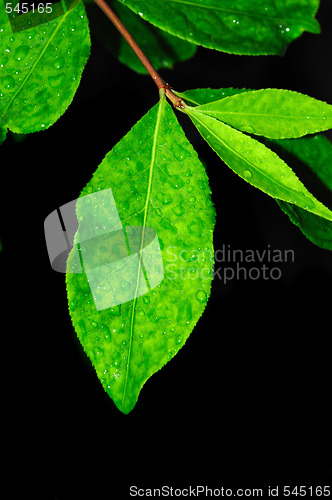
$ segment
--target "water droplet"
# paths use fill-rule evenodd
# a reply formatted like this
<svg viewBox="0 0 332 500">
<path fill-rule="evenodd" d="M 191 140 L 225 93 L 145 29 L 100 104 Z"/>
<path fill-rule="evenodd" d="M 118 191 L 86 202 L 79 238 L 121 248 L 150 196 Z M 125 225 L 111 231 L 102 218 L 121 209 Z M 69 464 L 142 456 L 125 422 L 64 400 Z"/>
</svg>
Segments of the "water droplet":
<svg viewBox="0 0 332 500">
<path fill-rule="evenodd" d="M 243 173 L 243 177 L 247 179 L 250 179 L 252 176 L 252 172 L 249 170 L 244 170 Z"/>
<path fill-rule="evenodd" d="M 111 342 L 111 335 L 109 329 L 106 325 L 104 325 L 101 327 L 101 331 L 103 334 L 105 340 L 109 345 Z"/>
<path fill-rule="evenodd" d="M 182 205 L 181 207 L 180 205 L 176 207 L 173 210 L 174 214 L 178 216 L 182 216 L 184 214 L 185 210 Z"/>
<path fill-rule="evenodd" d="M 14 87 L 15 85 L 15 81 L 13 77 L 11 76 L 6 76 L 1 79 L 1 82 L 2 86 L 8 89 L 10 89 Z"/>
<path fill-rule="evenodd" d="M 170 193 L 159 193 L 157 194 L 157 198 L 162 204 L 166 205 L 170 204 L 173 200 L 173 199 Z"/>
<path fill-rule="evenodd" d="M 129 200 L 124 200 L 122 205 L 122 209 L 126 212 L 130 209 L 130 204 Z"/>
<path fill-rule="evenodd" d="M 65 58 L 61 57 L 58 57 L 53 63 L 53 68 L 56 69 L 62 69 L 64 67 L 65 63 Z"/>
<path fill-rule="evenodd" d="M 108 314 L 112 315 L 113 316 L 119 316 L 121 312 L 121 306 L 116 306 L 116 307 L 108 309 Z"/>
<path fill-rule="evenodd" d="M 7 64 L 8 60 L 9 60 L 8 56 L 4 56 L 1 61 L 0 67 L 2 67 Z"/>
<path fill-rule="evenodd" d="M 106 187 L 107 186 L 106 181 L 102 180 L 98 183 L 97 188 L 99 190 L 104 190 Z"/>
<path fill-rule="evenodd" d="M 254 130 L 253 126 L 249 125 L 246 125 L 245 128 L 246 132 L 248 132 L 250 134 L 255 134 L 255 128 Z"/>
<path fill-rule="evenodd" d="M 172 184 L 171 184 L 173 188 L 177 189 L 181 189 L 185 184 L 185 183 L 181 177 L 176 175 L 175 175 L 173 176 L 172 177 Z"/>
<path fill-rule="evenodd" d="M 154 324 L 155 324 L 159 321 L 159 317 L 157 315 L 155 310 L 153 309 L 151 309 L 147 315 L 150 321 Z"/>
<path fill-rule="evenodd" d="M 29 47 L 27 46 L 21 45 L 23 46 L 18 47 L 15 52 L 14 56 L 15 60 L 20 61 L 22 61 L 27 55 L 29 51 Z"/>
<path fill-rule="evenodd" d="M 98 346 L 94 346 L 92 350 L 93 352 L 93 356 L 94 354 L 95 359 L 99 359 L 103 354 L 103 350 L 102 348 Z"/>
<path fill-rule="evenodd" d="M 198 274 L 197 268 L 195 267 L 191 267 L 189 270 L 189 274 L 191 279 L 196 279 Z"/>
<path fill-rule="evenodd" d="M 113 362 L 112 364 L 116 366 L 119 364 L 121 358 L 121 354 L 117 351 L 114 351 L 113 354 Z"/>
<path fill-rule="evenodd" d="M 125 280 L 124 279 L 121 283 L 121 286 L 122 290 L 126 291 L 129 290 L 130 286 L 130 284 Z"/>
<path fill-rule="evenodd" d="M 201 290 L 197 292 L 195 297 L 196 297 L 197 300 L 201 303 L 206 303 L 207 299 L 207 297 L 206 293 L 202 290 Z"/>
<path fill-rule="evenodd" d="M 73 311 L 75 309 L 78 303 L 78 299 L 77 298 L 73 298 L 71 302 L 70 303 L 70 307 Z"/>
</svg>

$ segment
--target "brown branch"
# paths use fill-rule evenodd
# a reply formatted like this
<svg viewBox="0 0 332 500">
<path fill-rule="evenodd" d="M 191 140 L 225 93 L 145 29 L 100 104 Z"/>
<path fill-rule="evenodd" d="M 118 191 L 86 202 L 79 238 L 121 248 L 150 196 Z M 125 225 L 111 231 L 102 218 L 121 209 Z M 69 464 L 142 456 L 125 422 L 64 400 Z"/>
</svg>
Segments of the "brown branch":
<svg viewBox="0 0 332 500">
<path fill-rule="evenodd" d="M 157 72 L 143 52 L 133 37 L 113 11 L 104 0 L 94 0 L 98 6 L 105 14 L 124 38 L 141 62 L 157 86 L 159 90 L 163 90 L 165 94 L 176 108 L 184 108 L 184 102 L 172 92 L 170 87 Z"/>
</svg>

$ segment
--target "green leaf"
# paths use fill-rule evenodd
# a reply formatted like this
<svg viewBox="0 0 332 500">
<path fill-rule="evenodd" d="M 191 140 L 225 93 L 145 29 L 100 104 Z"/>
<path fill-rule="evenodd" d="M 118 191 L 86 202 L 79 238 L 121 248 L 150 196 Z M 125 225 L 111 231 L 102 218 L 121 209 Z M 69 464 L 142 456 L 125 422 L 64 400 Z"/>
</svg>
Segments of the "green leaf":
<svg viewBox="0 0 332 500">
<path fill-rule="evenodd" d="M 83 4 L 79 2 L 73 9 L 47 23 L 37 26 L 13 33 L 5 10 L 2 6 L 0 13 L 0 25 L 4 28 L 0 29 L 0 63 L 1 67 L 0 88 L 1 101 L 0 108 L 0 126 L 8 128 L 17 133 L 28 133 L 46 129 L 54 123 L 66 110 L 70 104 L 80 83 L 81 75 L 89 55 L 90 47 L 90 38 L 87 18 Z"/>
<path fill-rule="evenodd" d="M 67 264 L 66 282 L 70 312 L 75 330 L 101 381 L 104 388 L 119 409 L 124 413 L 130 412 L 135 405 L 140 391 L 145 381 L 173 357 L 184 344 L 204 310 L 210 292 L 213 264 L 213 247 L 212 242 L 215 214 L 206 173 L 195 152 L 185 136 L 170 106 L 163 97 L 159 104 L 152 108 L 112 150 L 105 158 L 86 187 L 82 192 L 76 206 L 79 222 L 76 242 L 80 242 L 80 234 L 87 230 L 87 221 L 94 217 L 94 203 L 85 205 L 85 197 L 94 193 L 103 193 L 111 187 L 119 216 L 117 237 L 129 237 L 133 228 L 141 228 L 144 233 L 139 242 L 139 251 L 132 253 L 134 259 L 139 259 L 151 283 L 143 249 L 148 228 L 157 234 L 163 265 L 163 280 L 144 295 L 139 295 L 137 291 L 140 285 L 145 283 L 138 269 L 134 273 L 119 259 L 118 272 L 110 282 L 98 289 L 94 299 L 86 273 L 91 267 L 84 264 L 85 272 L 81 274 L 69 274 L 75 264 L 75 252 L 71 252 Z M 111 285 L 112 300 L 118 299 L 123 291 L 136 289 L 129 300 L 121 299 L 122 304 L 97 311 L 94 300 L 102 300 Z M 103 212 L 103 225 L 111 226 L 114 217 L 114 207 Z M 104 250 L 96 248 L 93 254 L 98 262 L 102 264 Z M 129 243 L 121 255 L 128 259 L 128 251 Z M 85 245 L 83 257 L 88 253 Z"/>
<path fill-rule="evenodd" d="M 269 146 L 275 150 L 289 165 L 294 165 L 302 174 L 306 179 L 306 185 L 310 186 L 312 191 L 323 201 L 325 205 L 332 209 L 332 144 L 324 135 L 316 135 L 294 140 L 290 140 L 269 141 Z M 307 211 L 297 206 L 281 201 L 277 200 L 280 207 L 289 217 L 294 224 L 299 227 L 305 236 L 315 244 L 326 249 L 332 250 L 332 222 Z"/>
<path fill-rule="evenodd" d="M 196 111 L 197 108 L 186 108 L 186 111 L 201 134 L 211 147 L 232 170 L 249 183 L 273 197 L 296 205 L 327 219 L 332 221 L 332 213 L 309 192 L 288 165 L 275 153 L 258 141 L 212 117 Z"/>
<path fill-rule="evenodd" d="M 196 107 L 196 111 L 213 116 L 237 129 L 253 134 L 275 139 L 294 138 L 323 131 L 332 128 L 332 106 L 324 102 L 293 91 L 277 89 L 261 89 L 263 90 L 249 91 L 240 93 Z"/>
<path fill-rule="evenodd" d="M 163 68 L 172 68 L 174 63 L 191 58 L 196 52 L 197 46 L 173 36 L 166 32 L 155 27 L 141 19 L 141 17 L 135 14 L 129 9 L 118 2 L 112 2 L 110 5 L 126 27 L 156 70 Z M 97 5 L 94 4 L 87 7 L 91 30 L 94 34 L 107 49 L 124 64 L 125 64 L 135 71 L 142 74 L 148 74 L 144 67 L 128 44 L 114 27 L 112 26 L 107 18 Z"/>
<path fill-rule="evenodd" d="M 144 19 L 176 36 L 180 37 L 196 44 L 234 54 L 262 55 L 266 54 L 283 54 L 288 44 L 297 38 L 305 31 L 313 33 L 319 33 L 320 29 L 317 21 L 314 17 L 319 5 L 319 0 L 258 0 L 254 2 L 250 0 L 191 0 L 121 0 L 123 4 L 129 7 Z"/>
<path fill-rule="evenodd" d="M 324 136 L 320 134 L 312 136 L 294 139 L 266 140 L 267 146 L 274 151 L 296 172 L 300 175 L 306 185 L 318 199 L 322 200 L 327 207 L 332 209 L 332 176 L 331 172 L 332 158 L 332 143 Z M 277 199 L 276 201 L 280 207 L 309 240 L 322 248 L 332 250 L 332 222 L 311 212 L 292 204 Z M 208 89 L 194 89 L 176 94 L 187 102 L 193 105 L 201 105 L 243 92 L 247 92 L 247 89 Z"/>
</svg>

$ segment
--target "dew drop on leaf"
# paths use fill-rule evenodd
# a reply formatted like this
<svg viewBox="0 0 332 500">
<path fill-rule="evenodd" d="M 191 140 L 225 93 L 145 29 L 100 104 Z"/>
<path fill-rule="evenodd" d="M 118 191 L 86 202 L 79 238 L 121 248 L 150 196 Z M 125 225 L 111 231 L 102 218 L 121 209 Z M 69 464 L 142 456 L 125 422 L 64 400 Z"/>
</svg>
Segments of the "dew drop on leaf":
<svg viewBox="0 0 332 500">
<path fill-rule="evenodd" d="M 207 299 L 207 295 L 206 294 L 203 290 L 199 290 L 196 295 L 197 296 L 195 296 L 197 300 L 201 303 L 206 303 Z"/>
<path fill-rule="evenodd" d="M 103 325 L 101 329 L 102 332 L 105 340 L 107 343 L 111 343 L 111 335 L 109 329 L 106 325 Z"/>
<path fill-rule="evenodd" d="M 103 349 L 100 348 L 102 347 L 96 346 L 93 349 L 93 354 L 96 360 L 102 356 L 103 354 Z"/>
<path fill-rule="evenodd" d="M 64 67 L 65 63 L 65 59 L 62 57 L 60 57 L 56 59 L 53 64 L 54 69 L 62 69 Z"/>
<path fill-rule="evenodd" d="M 15 81 L 13 77 L 11 76 L 6 76 L 1 79 L 1 85 L 6 88 L 9 89 L 13 88 L 15 85 Z"/>
<path fill-rule="evenodd" d="M 121 307 L 120 305 L 109 309 L 108 308 L 108 313 L 112 316 L 120 316 L 121 311 Z"/>
<path fill-rule="evenodd" d="M 176 207 L 173 210 L 174 214 L 178 216 L 182 216 L 184 214 L 185 210 L 183 207 L 183 206 L 180 205 Z"/>
<path fill-rule="evenodd" d="M 14 56 L 15 60 L 20 61 L 24 60 L 24 59 L 27 55 L 29 51 L 29 48 L 30 47 L 22 45 L 24 46 L 19 46 L 16 50 Z"/>
<path fill-rule="evenodd" d="M 159 319 L 159 317 L 157 315 L 155 310 L 153 309 L 151 309 L 147 315 L 150 321 L 154 324 L 158 323 Z"/>
<path fill-rule="evenodd" d="M 249 170 L 244 170 L 243 173 L 243 177 L 247 179 L 250 179 L 252 176 L 252 172 Z"/>
</svg>

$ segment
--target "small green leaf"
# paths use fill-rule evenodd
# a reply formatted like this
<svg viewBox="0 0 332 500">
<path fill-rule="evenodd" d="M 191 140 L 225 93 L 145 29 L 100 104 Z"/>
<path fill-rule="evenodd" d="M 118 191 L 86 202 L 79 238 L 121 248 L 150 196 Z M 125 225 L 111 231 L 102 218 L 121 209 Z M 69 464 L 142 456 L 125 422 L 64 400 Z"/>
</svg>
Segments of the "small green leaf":
<svg viewBox="0 0 332 500">
<path fill-rule="evenodd" d="M 277 89 L 261 89 L 263 90 L 249 91 L 240 93 L 196 107 L 196 111 L 213 116 L 237 129 L 253 134 L 275 139 L 294 138 L 323 131 L 332 128 L 332 106 L 324 102 L 293 91 Z"/>
<path fill-rule="evenodd" d="M 121 252 L 119 243 L 114 246 L 120 253 L 117 270 L 112 272 L 113 279 L 100 279 L 97 291 L 91 292 L 92 280 L 87 281 L 91 266 L 84 264 L 88 246 L 85 242 L 83 257 L 85 273 L 80 274 L 69 274 L 75 263 L 75 251 L 71 252 L 67 264 L 66 281 L 70 313 L 75 330 L 101 381 L 104 388 L 119 409 L 124 413 L 130 412 L 135 405 L 144 382 L 173 357 L 184 344 L 204 310 L 210 293 L 213 265 L 213 248 L 212 241 L 215 213 L 211 199 L 207 175 L 193 148 L 186 138 L 172 110 L 163 97 L 107 155 L 82 193 L 76 205 L 79 222 L 76 242 L 80 242 L 80 234 L 87 230 L 85 221 L 94 216 L 96 196 L 111 187 L 118 215 L 116 237 L 122 239 L 126 233 L 127 246 L 123 244 Z M 139 252 L 128 255 L 131 246 L 128 240 L 134 228 L 142 228 L 146 235 L 149 228 L 157 234 L 163 265 L 163 280 L 144 294 L 138 294 L 139 287 L 146 282 L 137 270 L 133 275 L 124 258 L 139 258 L 150 282 L 149 270 L 146 266 L 143 237 L 139 241 Z M 112 294 L 112 299 L 122 303 L 113 307 L 97 310 L 94 300 L 103 300 L 106 293 Z M 114 206 L 104 203 L 102 207 L 104 219 L 102 225 L 109 227 L 115 217 Z M 101 263 L 105 251 L 96 243 L 94 258 Z M 134 284 L 135 292 L 129 300 L 117 299 Z M 92 194 L 90 205 L 84 199 Z M 91 239 L 92 249 L 95 241 Z M 96 224 L 91 224 L 92 231 Z"/>
<path fill-rule="evenodd" d="M 1 100 L 0 107 L 0 126 L 8 128 L 15 133 L 27 133 L 47 129 L 65 112 L 72 100 L 78 87 L 84 67 L 88 58 L 90 49 L 90 38 L 87 18 L 83 4 L 79 2 L 73 9 L 47 23 L 13 33 L 5 10 L 2 6 L 0 13 L 0 62 L 1 66 L 0 89 Z"/>
<path fill-rule="evenodd" d="M 297 38 L 305 31 L 313 33 L 319 33 L 320 29 L 318 22 L 314 17 L 319 5 L 319 0 L 258 0 L 254 2 L 250 0 L 191 0 L 119 0 L 147 21 L 172 34 L 196 44 L 234 54 L 262 55 L 266 54 L 283 54 L 288 44 Z"/>
<path fill-rule="evenodd" d="M 316 135 L 294 140 L 289 140 L 269 141 L 269 147 L 273 148 L 289 165 L 294 165 L 306 178 L 306 185 L 311 186 L 312 191 L 320 197 L 329 208 L 332 208 L 332 144 L 324 135 Z M 305 236 L 315 244 L 326 249 L 332 250 L 332 222 L 307 211 L 297 206 L 278 200 L 277 201 L 280 207 L 289 217 L 294 224 L 299 227 Z"/>
<path fill-rule="evenodd" d="M 156 70 L 163 68 L 172 68 L 174 63 L 186 60 L 192 57 L 196 53 L 197 46 L 186 41 L 173 36 L 166 32 L 157 28 L 141 19 L 141 17 L 135 14 L 129 9 L 118 2 L 111 2 L 111 7 L 121 20 L 133 37 Z M 144 67 L 128 44 L 114 27 L 112 26 L 107 18 L 97 5 L 93 4 L 87 6 L 87 10 L 90 23 L 91 31 L 110 52 L 122 62 L 138 73 L 148 74 Z"/>
<path fill-rule="evenodd" d="M 304 180 L 305 185 L 314 193 L 317 198 L 321 199 L 328 208 L 332 209 L 332 176 L 331 172 L 332 158 L 332 145 L 326 137 L 320 134 L 296 139 L 266 140 L 267 146 L 278 154 L 295 172 L 299 171 Z M 310 241 L 323 248 L 332 250 L 332 222 L 311 212 L 292 204 L 276 199 L 279 206 Z M 243 92 L 247 92 L 247 89 L 208 89 L 194 89 L 176 94 L 192 105 L 201 105 Z"/>
<path fill-rule="evenodd" d="M 212 117 L 196 111 L 197 108 L 187 108 L 187 112 L 202 136 L 212 148 L 230 168 L 246 181 L 273 197 L 296 205 L 327 219 L 332 221 L 332 213 L 308 191 L 288 165 L 272 151 L 258 141 Z"/>
</svg>

